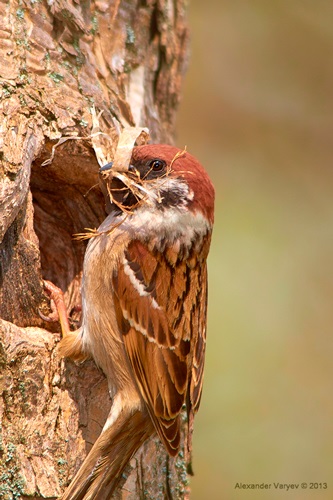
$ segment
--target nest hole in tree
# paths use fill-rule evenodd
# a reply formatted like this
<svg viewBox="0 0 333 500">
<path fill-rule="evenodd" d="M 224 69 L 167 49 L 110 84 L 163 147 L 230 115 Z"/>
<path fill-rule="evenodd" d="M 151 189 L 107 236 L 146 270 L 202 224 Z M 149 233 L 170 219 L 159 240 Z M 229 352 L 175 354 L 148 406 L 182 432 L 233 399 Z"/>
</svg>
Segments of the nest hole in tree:
<svg viewBox="0 0 333 500">
<path fill-rule="evenodd" d="M 104 199 L 98 184 L 98 173 L 99 167 L 95 156 L 92 150 L 76 141 L 69 141 L 62 146 L 57 148 L 52 163 L 42 166 L 43 162 L 51 156 L 50 148 L 46 148 L 41 156 L 32 164 L 31 181 L 31 190 L 33 198 L 34 212 L 34 228 L 39 240 L 42 274 L 43 279 L 49 280 L 65 292 L 65 301 L 69 313 L 75 306 L 80 305 L 80 289 L 84 254 L 87 242 L 75 240 L 73 236 L 78 233 L 84 232 L 85 228 L 97 228 L 105 217 L 105 206 Z"/>
</svg>

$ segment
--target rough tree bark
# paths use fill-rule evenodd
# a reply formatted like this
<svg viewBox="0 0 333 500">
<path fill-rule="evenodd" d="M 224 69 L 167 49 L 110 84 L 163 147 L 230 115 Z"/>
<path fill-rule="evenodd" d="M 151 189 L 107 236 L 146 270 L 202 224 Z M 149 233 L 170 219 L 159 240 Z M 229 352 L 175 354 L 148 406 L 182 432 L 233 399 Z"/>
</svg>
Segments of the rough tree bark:
<svg viewBox="0 0 333 500">
<path fill-rule="evenodd" d="M 101 130 L 110 136 L 114 150 L 120 128 L 126 125 L 148 126 L 153 142 L 173 142 L 175 116 L 186 57 L 187 31 L 184 0 L 94 0 L 82 2 L 75 0 L 6 0 L 0 1 L 0 318 L 0 498 L 57 498 L 74 474 L 99 433 L 109 410 L 110 404 L 105 378 L 91 360 L 80 365 L 59 359 L 56 348 L 59 328 L 42 322 L 39 310 L 48 315 L 50 303 L 43 293 L 42 278 L 50 280 L 63 289 L 68 309 L 76 320 L 74 308 L 80 301 L 80 285 L 85 242 L 73 240 L 72 234 L 98 226 L 105 216 L 103 198 L 97 185 L 98 164 L 89 138 L 92 130 L 91 107 L 103 112 L 99 120 Z M 169 460 L 157 439 L 152 439 L 136 454 L 128 469 L 116 498 L 182 498 L 187 495 L 186 465 L 182 459 Z M 64 136 L 81 136 L 87 140 L 68 140 L 56 149 L 53 163 L 42 166 L 43 161 L 51 156 L 52 145 Z"/>
</svg>

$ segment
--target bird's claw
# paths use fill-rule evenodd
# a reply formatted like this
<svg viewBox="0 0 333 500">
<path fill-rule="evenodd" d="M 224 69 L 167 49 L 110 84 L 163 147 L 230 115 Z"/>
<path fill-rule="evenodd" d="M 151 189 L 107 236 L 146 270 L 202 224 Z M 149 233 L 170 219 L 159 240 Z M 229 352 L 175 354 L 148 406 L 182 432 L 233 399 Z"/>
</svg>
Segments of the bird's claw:
<svg viewBox="0 0 333 500">
<path fill-rule="evenodd" d="M 52 323 L 55 322 L 59 321 L 59 316 L 56 310 L 51 312 L 51 314 L 47 316 L 42 313 L 40 309 L 38 309 L 38 313 L 41 318 L 43 321 Z M 53 306 L 51 301 L 51 310 Z"/>
<path fill-rule="evenodd" d="M 70 331 L 66 306 L 64 300 L 64 295 L 61 289 L 56 286 L 51 282 L 47 280 L 43 280 L 43 285 L 46 292 L 50 299 L 51 314 L 47 316 L 43 314 L 40 310 L 38 311 L 40 316 L 44 321 L 49 322 L 55 322 L 59 321 L 61 326 L 62 334 L 63 337 L 67 335 Z"/>
</svg>

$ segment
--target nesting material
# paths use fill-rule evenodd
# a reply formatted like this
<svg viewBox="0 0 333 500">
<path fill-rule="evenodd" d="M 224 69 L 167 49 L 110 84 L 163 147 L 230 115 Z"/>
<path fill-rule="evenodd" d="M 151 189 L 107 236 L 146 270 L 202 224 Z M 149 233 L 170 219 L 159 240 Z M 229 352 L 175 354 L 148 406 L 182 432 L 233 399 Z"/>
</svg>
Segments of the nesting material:
<svg viewBox="0 0 333 500">
<path fill-rule="evenodd" d="M 146 173 L 144 178 L 141 178 L 140 173 L 134 169 L 129 169 L 130 157 L 125 169 L 122 164 L 120 170 L 116 169 L 114 163 L 109 170 L 101 171 L 100 175 L 102 183 L 102 190 L 110 206 L 117 206 L 125 216 L 104 233 L 108 234 L 121 225 L 134 211 L 140 204 L 147 204 L 162 203 L 162 197 L 160 192 L 172 171 L 172 165 L 178 158 L 186 154 L 186 146 L 183 150 L 178 152 L 171 161 L 164 175 L 159 177 L 158 180 L 154 179 L 148 179 L 150 171 Z M 87 232 L 76 235 L 76 239 L 89 239 L 93 237 L 98 236 L 103 233 L 97 230 L 87 229 Z M 154 183 L 154 189 L 150 189 L 150 183 Z M 160 184 L 157 190 L 156 182 Z M 132 149 L 130 151 L 132 156 Z"/>
<path fill-rule="evenodd" d="M 134 145 L 142 145 L 147 143 L 149 139 L 149 131 L 147 128 L 135 127 L 127 127 L 122 130 L 120 135 L 115 155 L 113 161 L 113 169 L 118 172 L 123 172 L 127 171 L 131 160 L 132 152 Z"/>
</svg>

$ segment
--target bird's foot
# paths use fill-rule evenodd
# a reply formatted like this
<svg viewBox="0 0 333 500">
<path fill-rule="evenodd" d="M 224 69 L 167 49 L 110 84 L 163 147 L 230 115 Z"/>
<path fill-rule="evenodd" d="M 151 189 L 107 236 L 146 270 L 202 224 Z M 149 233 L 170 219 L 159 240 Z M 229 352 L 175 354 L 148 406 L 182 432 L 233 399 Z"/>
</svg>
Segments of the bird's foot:
<svg viewBox="0 0 333 500">
<path fill-rule="evenodd" d="M 39 311 L 39 314 L 42 319 L 47 322 L 55 322 L 59 321 L 61 326 L 62 336 L 63 338 L 67 336 L 70 332 L 70 327 L 69 323 L 67 310 L 64 299 L 64 295 L 61 289 L 49 281 L 45 280 L 43 282 L 44 288 L 46 292 L 50 299 L 51 314 L 47 316 L 43 314 Z"/>
</svg>

